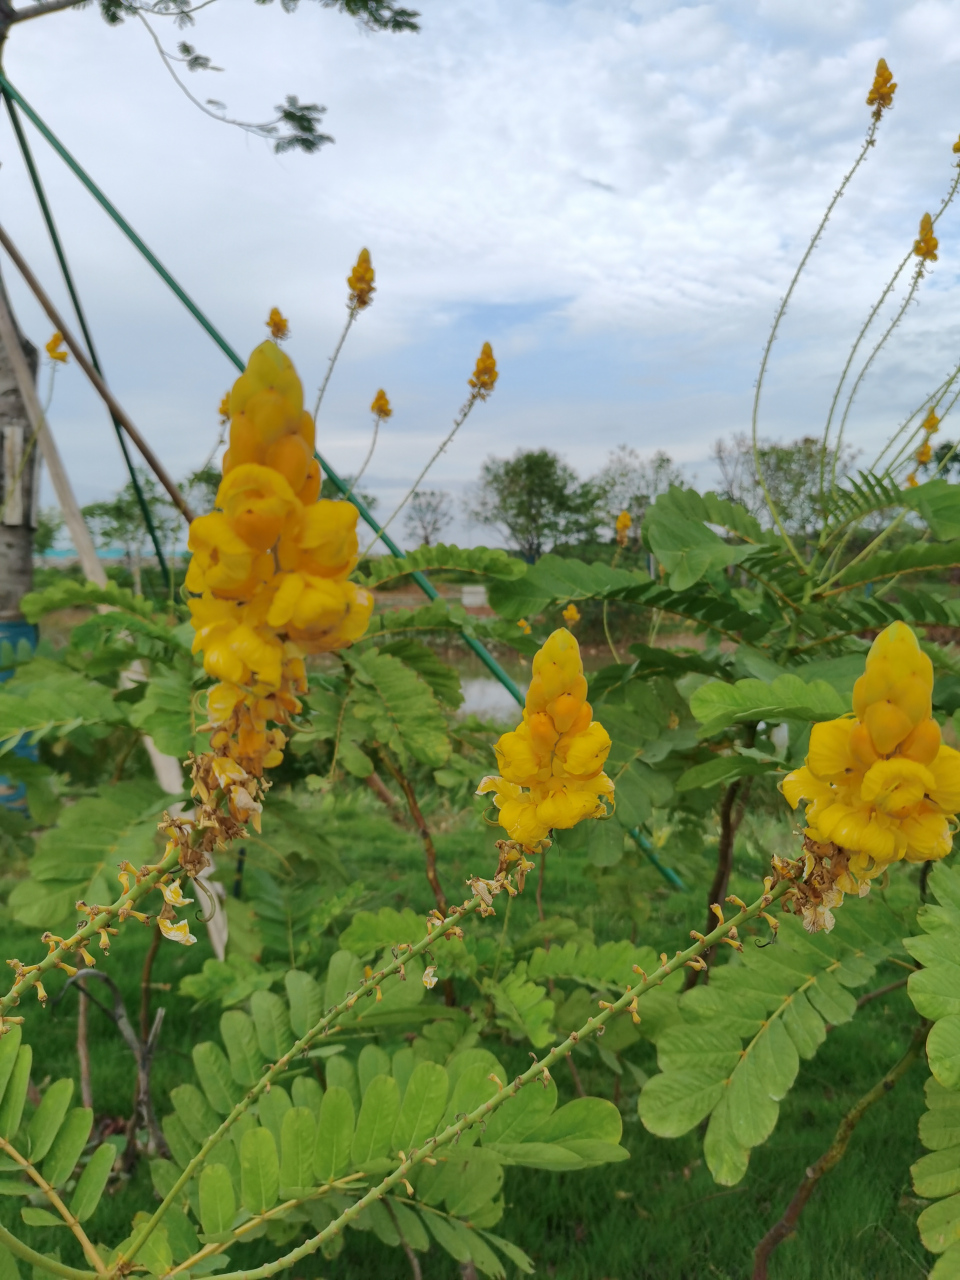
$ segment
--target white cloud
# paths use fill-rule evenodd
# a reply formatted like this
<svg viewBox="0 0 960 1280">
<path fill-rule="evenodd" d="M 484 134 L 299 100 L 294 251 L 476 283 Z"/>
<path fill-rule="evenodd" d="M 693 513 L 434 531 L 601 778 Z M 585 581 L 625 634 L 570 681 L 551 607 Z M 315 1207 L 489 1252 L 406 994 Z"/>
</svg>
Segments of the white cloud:
<svg viewBox="0 0 960 1280">
<path fill-rule="evenodd" d="M 5 59 L 8 74 L 243 354 L 262 337 L 266 310 L 279 303 L 292 318 L 291 352 L 307 383 L 315 385 L 343 318 L 344 274 L 362 243 L 372 248 L 381 288 L 349 341 L 320 428 L 330 459 L 346 471 L 365 453 L 371 394 L 385 385 L 397 409 L 370 473 L 384 512 L 445 432 L 481 340 L 490 337 L 501 359 L 502 381 L 437 467 L 433 482 L 461 488 L 487 453 L 546 444 L 588 473 L 621 440 L 698 463 L 717 435 L 746 426 L 757 364 L 770 318 L 826 202 L 855 153 L 870 114 L 863 103 L 877 56 L 887 56 L 901 88 L 877 146 L 832 220 L 787 318 L 765 395 L 764 432 L 785 437 L 817 430 L 848 343 L 873 297 L 949 179 L 960 114 L 953 115 L 960 44 L 960 3 L 845 2 L 827 7 L 785 0 L 687 4 L 658 0 L 424 0 L 421 35 L 371 35 L 305 0 L 296 14 L 224 0 L 202 13 L 189 40 L 227 70 L 189 78 L 193 91 L 226 100 L 232 113 L 258 119 L 287 92 L 325 103 L 336 144 L 314 157 L 273 155 L 259 142 L 201 116 L 177 90 L 136 22 L 108 31 L 91 11 L 51 16 L 14 30 Z M 216 437 L 216 407 L 231 369 L 38 139 L 35 144 L 113 385 L 175 473 L 198 464 Z M 954 295 L 959 217 L 952 210 L 941 222 L 942 259 L 851 419 L 856 440 L 877 439 L 952 361 L 960 332 Z M 103 495 L 123 479 L 110 427 L 74 368 L 60 380 L 53 422 L 82 500 Z M 52 286 L 54 265 L 7 130 L 2 136 L 4 221 Z M 37 341 L 50 327 L 12 280 L 16 308 Z M 179 37 L 160 23 L 167 48 Z"/>
</svg>

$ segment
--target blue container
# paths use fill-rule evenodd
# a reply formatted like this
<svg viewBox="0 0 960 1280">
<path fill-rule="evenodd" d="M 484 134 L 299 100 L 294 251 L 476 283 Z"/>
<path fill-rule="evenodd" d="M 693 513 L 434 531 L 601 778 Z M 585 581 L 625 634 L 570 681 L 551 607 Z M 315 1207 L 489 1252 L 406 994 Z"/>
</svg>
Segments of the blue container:
<svg viewBox="0 0 960 1280">
<path fill-rule="evenodd" d="M 0 622 L 0 664 L 22 654 L 24 643 L 32 651 L 36 648 L 38 637 L 37 627 L 24 621 Z M 22 813 L 27 813 L 26 789 L 24 784 L 0 774 L 0 806 Z M 38 746 L 21 740 L 11 754 L 35 762 L 39 760 Z M 0 684 L 13 677 L 15 667 L 0 667 Z"/>
</svg>

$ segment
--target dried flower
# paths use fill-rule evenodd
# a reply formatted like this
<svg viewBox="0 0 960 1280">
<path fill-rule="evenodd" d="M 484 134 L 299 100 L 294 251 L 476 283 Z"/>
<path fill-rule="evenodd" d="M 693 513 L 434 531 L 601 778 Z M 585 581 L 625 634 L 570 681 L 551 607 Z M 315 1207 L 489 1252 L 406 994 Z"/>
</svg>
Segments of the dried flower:
<svg viewBox="0 0 960 1280">
<path fill-rule="evenodd" d="M 189 927 L 186 921 L 181 921 L 173 924 L 161 916 L 158 920 L 158 925 L 163 936 L 169 940 L 184 945 L 193 945 L 196 941 L 196 937 L 189 932 Z"/>
<path fill-rule="evenodd" d="M 425 968 L 422 980 L 423 984 L 427 989 L 431 989 L 437 985 L 437 967 L 434 965 L 430 965 Z"/>
</svg>

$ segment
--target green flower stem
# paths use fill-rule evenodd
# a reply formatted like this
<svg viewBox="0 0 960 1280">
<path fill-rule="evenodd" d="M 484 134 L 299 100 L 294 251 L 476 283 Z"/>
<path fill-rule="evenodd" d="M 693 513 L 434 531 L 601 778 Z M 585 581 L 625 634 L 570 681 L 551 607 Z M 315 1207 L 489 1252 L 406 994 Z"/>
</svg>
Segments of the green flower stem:
<svg viewBox="0 0 960 1280">
<path fill-rule="evenodd" d="M 36 1167 L 5 1140 L 0 1137 L 0 1150 L 18 1164 L 44 1195 L 50 1204 L 58 1213 L 79 1243 L 88 1263 L 102 1276 L 106 1274 L 106 1268 L 96 1250 L 77 1219 L 64 1204 L 54 1187 L 45 1180 Z"/>
<path fill-rule="evenodd" d="M 662 983 L 667 976 L 730 934 L 733 929 L 756 916 L 789 889 L 790 881 L 781 881 L 775 888 L 706 936 L 662 965 L 650 976 L 626 990 L 623 996 L 595 1017 L 591 1017 L 578 1032 L 574 1033 L 485 1103 L 425 1143 L 424 1147 L 413 1153 L 394 1171 L 352 1205 L 322 1231 L 295 1249 L 271 1263 L 248 1270 L 218 1273 L 217 1280 L 264 1280 L 292 1266 L 338 1234 L 367 1207 L 384 1197 L 395 1185 L 404 1181 L 410 1172 L 439 1148 L 453 1142 L 462 1132 L 484 1120 L 524 1086 L 544 1077 L 550 1066 L 568 1055 L 578 1042 L 596 1033 L 611 1018 L 624 1011 L 633 1000 Z"/>
<path fill-rule="evenodd" d="M 106 906 L 84 926 L 66 939 L 16 983 L 5 996 L 0 997 L 0 1027 L 4 1016 L 12 1008 L 19 1004 L 20 997 L 42 980 L 43 976 L 63 962 L 69 963 L 77 947 L 94 938 L 99 930 L 111 924 L 125 906 L 133 906 L 154 889 L 161 878 L 179 866 L 179 846 L 152 868 L 149 874 L 117 899 L 113 904 Z"/>
<path fill-rule="evenodd" d="M 236 1243 L 243 1243 L 242 1237 L 251 1232 L 264 1223 L 280 1218 L 293 1209 L 303 1204 L 319 1199 L 332 1192 L 349 1191 L 357 1180 L 363 1177 L 363 1173 L 354 1173 L 344 1178 L 338 1179 L 315 1190 L 308 1196 L 286 1200 L 261 1214 L 253 1216 L 236 1228 L 230 1239 L 216 1243 L 206 1245 L 198 1252 L 165 1274 L 164 1280 L 170 1280 L 174 1276 L 190 1271 L 201 1260 L 219 1254 Z"/>
<path fill-rule="evenodd" d="M 293 1061 L 311 1045 L 316 1038 L 326 1033 L 342 1014 L 349 1011 L 362 998 L 372 995 L 380 983 L 400 970 L 408 960 L 428 949 L 447 931 L 481 906 L 481 897 L 475 896 L 463 905 L 452 909 L 446 918 L 417 943 L 403 950 L 391 963 L 362 981 L 355 992 L 348 993 L 344 999 L 325 1014 L 317 1024 L 306 1032 L 261 1078 L 248 1092 L 201 1147 L 198 1153 L 189 1163 L 149 1221 L 145 1223 L 124 1252 L 116 1261 L 111 1274 L 116 1275 L 119 1269 L 135 1257 L 182 1189 L 196 1173 L 211 1150 L 278 1076 L 287 1070 Z"/>
<path fill-rule="evenodd" d="M 18 1258 L 36 1267 L 41 1273 L 46 1272 L 62 1277 L 66 1280 L 99 1280 L 96 1272 L 77 1269 L 66 1265 L 49 1256 L 36 1251 L 21 1241 L 0 1224 L 0 1243 Z"/>
</svg>

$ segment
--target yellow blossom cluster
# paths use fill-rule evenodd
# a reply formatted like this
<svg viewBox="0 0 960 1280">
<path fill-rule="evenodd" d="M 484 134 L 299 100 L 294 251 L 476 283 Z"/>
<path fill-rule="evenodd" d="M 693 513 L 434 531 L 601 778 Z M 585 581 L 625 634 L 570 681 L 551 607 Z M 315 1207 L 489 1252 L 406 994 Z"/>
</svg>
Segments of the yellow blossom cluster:
<svg viewBox="0 0 960 1280">
<path fill-rule="evenodd" d="M 918 862 L 943 858 L 951 849 L 953 824 L 960 805 L 960 752 L 942 743 L 940 726 L 932 716 L 933 669 L 910 627 L 897 621 L 878 635 L 868 654 L 865 671 L 853 688 L 853 714 L 813 726 L 806 763 L 783 780 L 781 790 L 793 808 L 805 800 L 807 854 L 822 859 L 828 848 L 835 899 L 825 898 L 823 910 L 840 903 L 843 893 L 866 893 L 870 881 L 899 859 Z"/>
<path fill-rule="evenodd" d="M 893 97 L 897 87 L 885 59 L 879 58 L 876 68 L 875 77 L 866 101 L 867 105 L 874 107 L 877 118 L 883 110 L 891 107 L 893 103 Z"/>
<path fill-rule="evenodd" d="M 473 376 L 468 380 L 468 384 L 472 389 L 477 399 L 485 400 L 492 392 L 499 375 L 490 342 L 485 342 L 478 357 Z"/>
<path fill-rule="evenodd" d="M 933 233 L 933 225 L 930 213 L 925 213 L 921 218 L 919 230 L 919 236 L 914 243 L 913 253 L 923 261 L 937 262 L 938 239 Z"/>
<path fill-rule="evenodd" d="M 68 362 L 68 352 L 62 349 L 62 345 L 64 340 L 61 331 L 56 331 L 45 346 L 45 350 L 52 361 L 63 363 Z"/>
<path fill-rule="evenodd" d="M 581 620 L 581 613 L 574 603 L 570 602 L 562 612 L 562 617 L 567 626 L 573 626 Z"/>
<path fill-rule="evenodd" d="M 360 251 L 356 263 L 347 279 L 347 283 L 351 292 L 348 305 L 357 311 L 362 310 L 371 304 L 372 294 L 376 291 L 374 283 L 375 275 L 369 251 L 365 248 Z"/>
<path fill-rule="evenodd" d="M 632 518 L 630 512 L 626 510 L 622 510 L 615 521 L 616 540 L 618 547 L 623 548 L 627 545 L 629 531 L 632 526 Z"/>
<path fill-rule="evenodd" d="M 289 335 L 289 321 L 282 314 L 278 308 L 274 307 L 270 312 L 266 323 L 274 340 L 279 341 L 286 339 Z"/>
<path fill-rule="evenodd" d="M 552 829 L 569 829 L 585 818 L 602 818 L 608 813 L 604 801 L 613 801 L 614 785 L 602 770 L 612 743 L 605 729 L 593 719 L 592 708 L 586 700 L 587 688 L 578 642 L 568 630 L 562 628 L 553 632 L 534 658 L 522 721 L 516 730 L 502 735 L 495 747 L 500 774 L 482 779 L 477 795 L 493 792 L 501 827 L 523 848 L 535 852 L 542 848 Z"/>
<path fill-rule="evenodd" d="M 285 738 L 281 728 L 268 730 L 268 724 L 283 725 L 301 708 L 297 695 L 307 690 L 304 656 L 348 646 L 365 632 L 373 606 L 371 595 L 347 580 L 357 561 L 356 509 L 350 503 L 319 500 L 321 477 L 314 451 L 314 424 L 303 408 L 302 386 L 290 359 L 270 340 L 257 347 L 229 395 L 230 437 L 214 511 L 192 522 L 188 544 L 193 554 L 186 580 L 195 632 L 194 651 L 203 650 L 205 670 L 220 681 L 208 693 L 208 716 L 213 729 L 212 746 L 225 776 L 210 783 L 227 793 L 247 775 L 258 776 L 281 761 Z"/>
<path fill-rule="evenodd" d="M 379 389 L 370 407 L 373 414 L 378 418 L 382 420 L 391 417 L 393 412 L 388 397 L 383 389 Z"/>
</svg>

